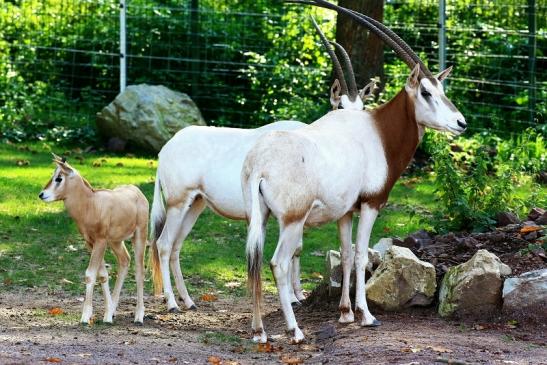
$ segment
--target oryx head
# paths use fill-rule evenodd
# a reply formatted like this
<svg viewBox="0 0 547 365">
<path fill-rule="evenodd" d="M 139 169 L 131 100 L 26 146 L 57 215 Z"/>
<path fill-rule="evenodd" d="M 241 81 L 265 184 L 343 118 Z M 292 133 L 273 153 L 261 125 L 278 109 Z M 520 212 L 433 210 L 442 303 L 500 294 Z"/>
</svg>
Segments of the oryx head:
<svg viewBox="0 0 547 365">
<path fill-rule="evenodd" d="M 412 71 L 407 81 L 405 90 L 414 103 L 416 120 L 420 125 L 456 134 L 460 134 L 466 129 L 467 125 L 463 116 L 444 94 L 442 82 L 450 73 L 451 67 L 434 76 L 407 43 L 402 40 L 398 35 L 380 22 L 363 14 L 331 3 L 325 0 L 286 0 L 287 2 L 318 6 L 336 11 L 352 18 L 382 39 L 388 46 L 392 48 L 403 61 L 409 66 Z"/>
<path fill-rule="evenodd" d="M 52 176 L 40 193 L 39 198 L 46 202 L 51 202 L 65 199 L 67 190 L 70 188 L 71 181 L 75 176 L 79 176 L 76 171 L 66 161 L 66 159 L 53 154 L 53 161 L 55 162 L 56 166 Z"/>
<path fill-rule="evenodd" d="M 445 95 L 442 81 L 448 76 L 452 69 L 452 66 L 434 76 L 428 76 L 420 77 L 420 64 L 417 63 L 406 81 L 405 89 L 410 98 L 414 101 L 414 105 L 416 121 L 423 126 L 442 131 L 447 131 L 457 135 L 461 134 L 467 128 L 467 124 L 462 114 Z"/>
</svg>

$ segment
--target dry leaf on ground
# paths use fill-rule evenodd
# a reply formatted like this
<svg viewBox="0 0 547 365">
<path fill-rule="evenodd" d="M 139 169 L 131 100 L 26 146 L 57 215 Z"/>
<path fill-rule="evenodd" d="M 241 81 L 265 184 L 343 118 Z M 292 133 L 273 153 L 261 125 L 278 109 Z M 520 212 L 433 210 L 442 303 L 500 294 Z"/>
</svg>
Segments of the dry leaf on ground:
<svg viewBox="0 0 547 365">
<path fill-rule="evenodd" d="M 63 314 L 65 312 L 60 308 L 56 307 L 48 310 L 48 313 L 53 316 L 55 316 Z"/>
<path fill-rule="evenodd" d="M 217 296 L 216 296 L 212 294 L 204 294 L 201 296 L 201 300 L 203 301 L 210 302 L 218 300 Z"/>
<path fill-rule="evenodd" d="M 44 360 L 47 362 L 54 363 L 61 363 L 62 361 L 63 360 L 57 357 L 48 357 Z"/>
<path fill-rule="evenodd" d="M 220 365 L 222 364 L 222 360 L 219 357 L 215 356 L 209 356 L 207 361 L 208 361 L 209 364 L 216 365 Z"/>
<path fill-rule="evenodd" d="M 521 228 L 520 232 L 521 234 L 528 233 L 536 231 L 539 231 L 543 229 L 543 227 L 539 226 L 525 226 Z"/>
</svg>

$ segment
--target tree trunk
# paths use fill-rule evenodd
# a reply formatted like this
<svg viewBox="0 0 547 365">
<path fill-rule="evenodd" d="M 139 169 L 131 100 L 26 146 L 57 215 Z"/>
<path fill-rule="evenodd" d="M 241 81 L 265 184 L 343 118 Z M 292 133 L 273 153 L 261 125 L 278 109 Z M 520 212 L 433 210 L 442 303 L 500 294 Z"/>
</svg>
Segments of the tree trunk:
<svg viewBox="0 0 547 365">
<path fill-rule="evenodd" d="M 382 80 L 379 86 L 383 89 L 384 80 L 383 65 L 383 41 L 375 35 L 369 33 L 366 28 L 358 24 L 346 15 L 338 15 L 336 33 L 336 41 L 346 49 L 351 58 L 356 78 L 357 85 L 359 89 L 363 87 L 369 82 L 371 78 L 378 76 Z M 339 0 L 338 4 L 346 8 L 354 10 L 371 17 L 379 21 L 383 21 L 384 7 L 384 0 Z"/>
</svg>

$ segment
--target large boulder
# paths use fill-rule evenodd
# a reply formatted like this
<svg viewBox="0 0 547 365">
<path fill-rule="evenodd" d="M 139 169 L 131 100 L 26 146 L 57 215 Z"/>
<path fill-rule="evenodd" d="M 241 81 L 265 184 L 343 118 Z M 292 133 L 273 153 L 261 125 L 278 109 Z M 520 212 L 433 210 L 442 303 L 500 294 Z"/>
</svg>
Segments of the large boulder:
<svg viewBox="0 0 547 365">
<path fill-rule="evenodd" d="M 381 265 L 376 269 L 366 285 L 366 291 L 368 302 L 387 311 L 397 311 L 413 305 L 429 305 L 432 301 L 434 297 L 436 289 L 436 278 L 434 266 L 429 263 L 419 260 L 408 248 L 396 246 L 392 246 L 387 251 Z"/>
<path fill-rule="evenodd" d="M 154 86 L 141 84 L 127 87 L 124 92 L 118 95 L 114 101 L 97 114 L 97 126 L 101 134 L 107 138 L 115 137 L 154 151 L 159 151 L 164 144 L 179 130 L 190 125 L 206 125 L 198 108 L 188 95 L 171 90 L 164 86 Z"/>
<path fill-rule="evenodd" d="M 517 277 L 506 279 L 503 286 L 503 312 L 508 315 L 519 318 L 544 321 L 547 316 L 547 269 L 542 269 L 524 273 Z"/>
<path fill-rule="evenodd" d="M 458 316 L 469 315 L 476 317 L 487 315 L 492 315 L 498 313 L 501 305 L 501 292 L 504 276 L 510 275 L 511 270 L 507 265 L 503 264 L 497 256 L 485 250 L 478 250 L 472 258 L 464 263 L 450 268 L 444 276 L 441 285 L 439 296 L 439 307 L 438 311 L 441 316 L 445 317 L 454 315 Z"/>
</svg>

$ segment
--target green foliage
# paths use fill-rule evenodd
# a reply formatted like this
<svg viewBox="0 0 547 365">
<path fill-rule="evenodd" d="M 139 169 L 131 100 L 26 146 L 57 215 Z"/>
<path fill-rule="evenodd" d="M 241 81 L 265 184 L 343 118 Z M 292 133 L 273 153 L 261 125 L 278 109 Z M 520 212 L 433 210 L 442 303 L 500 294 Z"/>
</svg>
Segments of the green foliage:
<svg viewBox="0 0 547 365">
<path fill-rule="evenodd" d="M 422 147 L 433 156 L 434 162 L 436 192 L 441 208 L 436 213 L 437 219 L 436 228 L 440 230 L 453 229 L 482 230 L 493 225 L 496 213 L 511 210 L 523 215 L 531 206 L 547 206 L 547 193 L 529 177 L 540 171 L 545 171 L 545 160 L 546 152 L 543 135 L 532 129 L 528 129 L 518 136 L 507 140 L 485 133 L 477 134 L 467 139 L 461 138 L 453 141 L 449 144 L 445 138 L 439 134 L 427 133 Z M 522 195 L 518 190 L 526 181 L 529 186 Z"/>
</svg>

